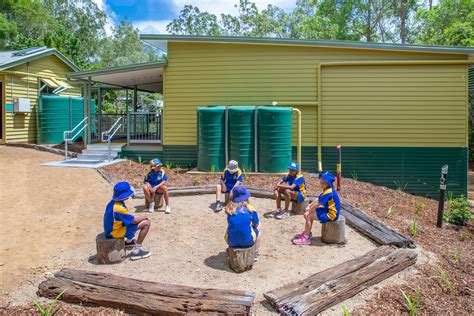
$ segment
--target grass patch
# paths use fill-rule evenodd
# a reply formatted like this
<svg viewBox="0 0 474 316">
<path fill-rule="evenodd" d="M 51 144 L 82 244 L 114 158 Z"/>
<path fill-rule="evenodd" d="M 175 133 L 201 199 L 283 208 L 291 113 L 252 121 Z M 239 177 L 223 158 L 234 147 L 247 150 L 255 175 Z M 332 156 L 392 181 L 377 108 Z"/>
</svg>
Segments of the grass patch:
<svg viewBox="0 0 474 316">
<path fill-rule="evenodd" d="M 400 289 L 401 292 L 405 302 L 405 307 L 411 316 L 413 316 L 417 315 L 418 311 L 421 310 L 423 298 L 421 294 L 420 295 L 420 290 L 415 291 L 414 295 L 412 297 L 404 292 L 404 291 Z"/>
</svg>

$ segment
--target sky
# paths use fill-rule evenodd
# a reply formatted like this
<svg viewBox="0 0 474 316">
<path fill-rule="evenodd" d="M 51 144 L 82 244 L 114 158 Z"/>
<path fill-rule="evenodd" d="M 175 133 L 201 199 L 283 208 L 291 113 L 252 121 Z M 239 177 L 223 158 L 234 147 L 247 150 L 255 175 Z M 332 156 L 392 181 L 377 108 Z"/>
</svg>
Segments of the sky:
<svg viewBox="0 0 474 316">
<path fill-rule="evenodd" d="M 178 17 L 181 10 L 185 5 L 189 4 L 197 7 L 202 11 L 207 11 L 214 14 L 227 13 L 237 14 L 237 9 L 233 6 L 238 3 L 238 0 L 93 0 L 100 8 L 106 11 L 108 18 L 107 31 L 110 35 L 111 29 L 115 24 L 122 19 L 128 18 L 138 29 L 140 33 L 147 34 L 162 34 L 166 33 L 166 26 L 173 19 Z M 268 4 L 272 4 L 289 11 L 295 7 L 296 0 L 253 0 L 256 4 L 259 10 L 264 9 Z"/>
</svg>

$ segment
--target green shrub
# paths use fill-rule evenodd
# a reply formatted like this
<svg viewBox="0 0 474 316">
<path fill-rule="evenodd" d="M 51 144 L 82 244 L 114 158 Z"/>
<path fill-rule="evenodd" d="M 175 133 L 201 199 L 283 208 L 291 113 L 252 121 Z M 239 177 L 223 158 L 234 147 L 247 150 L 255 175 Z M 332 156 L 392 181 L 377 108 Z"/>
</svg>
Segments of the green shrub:
<svg viewBox="0 0 474 316">
<path fill-rule="evenodd" d="M 56 312 L 54 309 L 55 304 L 60 298 L 64 293 L 67 290 L 63 290 L 62 292 L 57 295 L 48 307 L 42 305 L 39 301 L 35 300 L 34 303 L 37 307 L 42 316 L 51 316 L 55 314 Z"/>
<path fill-rule="evenodd" d="M 417 233 L 417 222 L 416 217 L 413 217 L 413 219 L 412 223 L 410 227 L 410 231 L 413 237 L 415 237 Z"/>
<path fill-rule="evenodd" d="M 420 290 L 415 291 L 415 292 L 412 298 L 408 295 L 402 290 L 400 290 L 405 301 L 405 306 L 411 316 L 415 316 L 420 309 L 421 309 L 421 305 L 423 300 L 423 296 L 420 294 Z"/>
<path fill-rule="evenodd" d="M 464 225 L 474 217 L 471 212 L 468 200 L 462 195 L 458 198 L 454 198 L 449 201 L 449 205 L 450 211 L 444 213 L 444 220 L 452 224 L 457 225 Z"/>
</svg>

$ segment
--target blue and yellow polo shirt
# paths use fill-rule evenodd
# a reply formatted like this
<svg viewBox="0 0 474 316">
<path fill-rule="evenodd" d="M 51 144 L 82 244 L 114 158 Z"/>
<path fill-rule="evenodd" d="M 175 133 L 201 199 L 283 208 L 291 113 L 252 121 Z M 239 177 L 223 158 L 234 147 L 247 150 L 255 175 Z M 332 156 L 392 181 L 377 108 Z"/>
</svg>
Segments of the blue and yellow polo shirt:
<svg viewBox="0 0 474 316">
<path fill-rule="evenodd" d="M 255 242 L 258 235 L 258 231 L 256 228 L 259 223 L 259 219 L 258 214 L 254 207 L 250 205 L 246 206 L 248 207 L 242 206 L 238 207 L 235 214 L 231 215 L 227 215 L 228 226 L 225 238 L 229 246 L 237 248 L 242 247 L 251 247 Z"/>
<path fill-rule="evenodd" d="M 226 188 L 229 190 L 233 188 L 238 181 L 240 182 L 244 181 L 243 180 L 242 172 L 239 167 L 236 172 L 232 173 L 226 168 L 223 173 L 221 177 L 221 180 L 225 182 Z"/>
<path fill-rule="evenodd" d="M 325 189 L 319 196 L 318 198 L 318 202 L 323 206 L 321 207 L 320 205 L 319 209 L 323 208 L 324 212 L 326 212 L 330 220 L 333 221 L 339 216 L 340 209 L 340 205 L 337 198 L 337 201 L 333 195 L 338 193 L 337 192 L 333 192 L 333 189 L 329 187 L 329 188 Z"/>
<path fill-rule="evenodd" d="M 116 201 L 112 200 L 107 204 L 103 220 L 105 236 L 108 238 L 121 238 L 126 237 L 132 239 L 137 225 L 132 223 L 134 220 L 134 216 L 129 213 L 123 201 Z"/>
<path fill-rule="evenodd" d="M 162 183 L 162 182 L 167 180 L 168 178 L 164 170 L 162 169 L 156 172 L 155 172 L 152 170 L 150 170 L 148 174 L 144 177 L 144 182 L 148 183 L 152 186 L 150 187 L 154 187 Z"/>
<path fill-rule="evenodd" d="M 295 188 L 292 190 L 295 191 L 300 192 L 305 199 L 307 195 L 306 190 L 306 185 L 305 180 L 302 174 L 298 172 L 295 176 L 291 176 L 290 173 L 286 173 L 288 174 L 282 177 L 282 181 L 288 183 L 289 187 L 295 184 Z"/>
</svg>

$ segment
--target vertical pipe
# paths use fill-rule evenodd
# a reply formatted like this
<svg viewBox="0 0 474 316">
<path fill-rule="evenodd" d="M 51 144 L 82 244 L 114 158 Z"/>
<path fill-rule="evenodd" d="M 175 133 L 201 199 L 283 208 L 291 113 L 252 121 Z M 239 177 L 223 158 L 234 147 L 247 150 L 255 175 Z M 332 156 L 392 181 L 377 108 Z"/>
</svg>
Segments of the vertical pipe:
<svg viewBox="0 0 474 316">
<path fill-rule="evenodd" d="M 255 172 L 258 172 L 258 107 L 255 107 L 254 116 L 254 158 Z"/>
<path fill-rule="evenodd" d="M 293 108 L 293 111 L 297 112 L 298 116 L 298 127 L 297 146 L 297 161 L 301 171 L 302 167 L 302 156 L 301 152 L 302 144 L 302 131 L 301 133 L 302 125 L 302 114 L 300 110 L 296 108 Z"/>
<path fill-rule="evenodd" d="M 225 110 L 225 115 L 224 120 L 225 120 L 224 124 L 225 128 L 225 163 L 226 165 L 229 160 L 229 155 L 228 148 L 229 144 L 228 137 L 229 139 L 228 122 L 228 108 L 226 105 Z"/>
<path fill-rule="evenodd" d="M 98 90 L 98 121 L 97 119 L 98 125 L 98 135 L 101 135 L 102 131 L 102 89 L 99 85 Z"/>
<path fill-rule="evenodd" d="M 337 154 L 338 158 L 337 169 L 337 191 L 340 191 L 341 189 L 341 181 L 342 163 L 342 152 L 341 145 L 337 145 Z"/>
<path fill-rule="evenodd" d="M 130 112 L 127 111 L 127 146 L 130 146 L 130 121 L 131 123 L 130 116 Z"/>
<path fill-rule="evenodd" d="M 444 165 L 441 170 L 440 187 L 440 191 L 438 208 L 437 227 L 441 229 L 443 222 L 443 216 L 444 204 L 445 194 L 447 182 L 448 169 L 448 165 Z"/>
<path fill-rule="evenodd" d="M 318 160 L 318 172 L 322 172 L 323 169 L 322 164 L 322 125 L 321 127 L 322 121 L 322 95 L 321 72 L 322 68 L 321 64 L 318 64 L 317 77 L 317 95 L 318 99 L 317 114 L 317 126 Z"/>
</svg>

